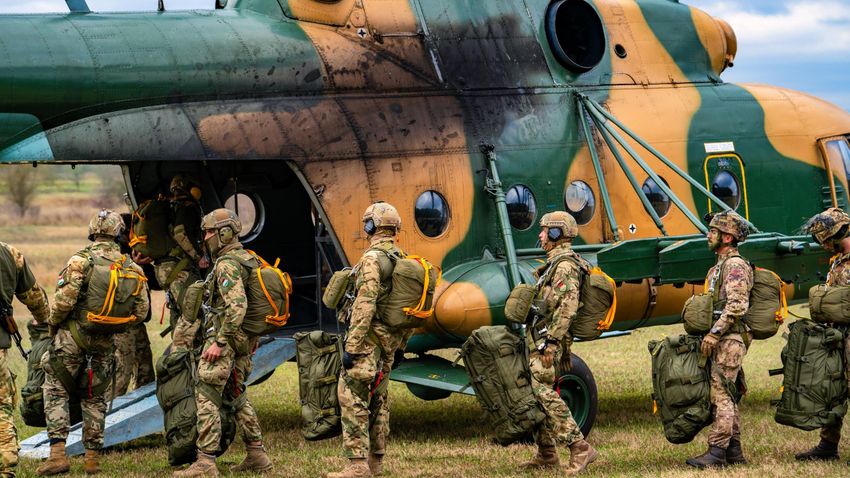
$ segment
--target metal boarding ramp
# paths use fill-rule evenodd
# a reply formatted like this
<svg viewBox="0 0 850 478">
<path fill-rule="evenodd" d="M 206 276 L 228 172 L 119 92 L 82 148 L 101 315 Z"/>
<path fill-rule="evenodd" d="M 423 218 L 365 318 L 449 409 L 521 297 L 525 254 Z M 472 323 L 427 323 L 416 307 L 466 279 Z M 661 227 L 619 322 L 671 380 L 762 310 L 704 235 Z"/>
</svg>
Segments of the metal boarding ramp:
<svg viewBox="0 0 850 478">
<path fill-rule="evenodd" d="M 156 397 L 156 383 L 153 382 L 113 400 L 111 411 L 106 415 L 104 443 L 105 448 L 163 431 L 163 414 Z M 256 352 L 253 371 L 247 381 L 248 386 L 269 376 L 278 366 L 295 357 L 296 349 L 295 339 L 283 337 L 269 337 L 263 339 Z M 48 433 L 44 431 L 22 441 L 20 445 L 20 456 L 34 459 L 47 458 L 50 452 Z M 81 455 L 85 452 L 82 441 L 82 423 L 73 424 L 66 442 L 66 453 L 70 456 Z"/>
</svg>

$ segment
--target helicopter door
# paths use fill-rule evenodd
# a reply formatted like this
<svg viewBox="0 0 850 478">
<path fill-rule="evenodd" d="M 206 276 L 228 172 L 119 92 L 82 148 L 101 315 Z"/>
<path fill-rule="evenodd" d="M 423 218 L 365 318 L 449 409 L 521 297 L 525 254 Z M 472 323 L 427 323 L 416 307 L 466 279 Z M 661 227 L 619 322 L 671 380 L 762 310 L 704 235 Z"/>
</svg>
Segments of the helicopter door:
<svg viewBox="0 0 850 478">
<path fill-rule="evenodd" d="M 704 163 L 705 182 L 706 186 L 712 193 L 745 218 L 749 220 L 749 212 L 747 196 L 747 188 L 745 168 L 745 164 L 741 157 L 734 153 L 721 153 L 707 156 Z M 708 199 L 708 208 L 709 214 L 717 209 Z"/>
<path fill-rule="evenodd" d="M 850 146 L 846 137 L 842 136 L 823 138 L 817 142 L 821 152 L 825 171 L 828 178 L 828 185 L 823 188 L 824 207 L 834 206 L 842 208 L 846 206 L 846 197 L 848 185 L 848 178 L 850 178 Z"/>
</svg>

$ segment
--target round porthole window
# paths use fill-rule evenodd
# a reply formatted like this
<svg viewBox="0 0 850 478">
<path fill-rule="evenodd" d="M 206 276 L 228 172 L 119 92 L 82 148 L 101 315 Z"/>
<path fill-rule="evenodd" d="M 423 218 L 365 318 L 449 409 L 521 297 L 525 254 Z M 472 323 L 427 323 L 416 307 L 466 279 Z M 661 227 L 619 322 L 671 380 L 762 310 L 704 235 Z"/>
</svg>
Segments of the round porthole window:
<svg viewBox="0 0 850 478">
<path fill-rule="evenodd" d="M 241 221 L 242 228 L 238 238 L 242 241 L 249 241 L 255 238 L 261 231 L 264 224 L 265 215 L 263 204 L 259 196 L 249 193 L 239 192 L 228 197 L 224 203 L 224 207 L 235 212 Z"/>
<path fill-rule="evenodd" d="M 569 184 L 565 193 L 565 203 L 567 210 L 575 219 L 578 225 L 582 225 L 588 223 L 594 214 L 595 208 L 595 198 L 591 189 L 584 181 L 574 181 Z"/>
<path fill-rule="evenodd" d="M 510 224 L 515 228 L 521 230 L 527 230 L 533 225 L 536 218 L 536 201 L 534 196 L 530 189 L 523 185 L 515 185 L 508 190 L 506 194 L 506 204 L 508 212 Z"/>
<path fill-rule="evenodd" d="M 450 216 L 447 202 L 441 194 L 433 190 L 429 190 L 421 194 L 416 201 L 414 215 L 416 224 L 418 228 L 425 236 L 432 237 L 436 237 L 442 234 L 446 230 Z"/>
<path fill-rule="evenodd" d="M 736 209 L 740 204 L 741 197 L 739 184 L 737 179 L 731 172 L 723 170 L 717 173 L 714 178 L 711 185 L 711 192 L 725 203 L 732 209 Z"/>
<path fill-rule="evenodd" d="M 661 217 L 665 216 L 669 212 L 671 205 L 671 199 L 658 185 L 652 178 L 647 178 L 642 186 L 642 190 L 645 195 L 658 216 Z M 661 178 L 665 185 L 669 185 L 664 178 Z"/>
<path fill-rule="evenodd" d="M 546 31 L 550 46 L 554 55 L 558 62 L 571 71 L 578 73 L 583 73 L 592 69 L 601 62 L 606 50 L 606 41 L 602 21 L 593 7 L 584 0 L 559 0 L 550 4 L 546 14 Z"/>
</svg>

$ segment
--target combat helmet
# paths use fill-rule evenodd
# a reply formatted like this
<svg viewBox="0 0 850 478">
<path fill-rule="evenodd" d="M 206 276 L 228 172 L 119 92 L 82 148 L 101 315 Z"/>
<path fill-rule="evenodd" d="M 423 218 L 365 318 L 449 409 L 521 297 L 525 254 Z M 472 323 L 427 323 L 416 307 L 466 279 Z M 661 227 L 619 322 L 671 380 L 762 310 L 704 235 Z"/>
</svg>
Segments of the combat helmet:
<svg viewBox="0 0 850 478">
<path fill-rule="evenodd" d="M 238 235 L 242 229 L 241 223 L 235 212 L 225 208 L 219 208 L 207 214 L 202 219 L 200 228 L 204 231 L 215 230 L 218 232 L 213 237 L 205 241 L 212 255 L 214 256 L 225 246 L 238 242 Z"/>
<path fill-rule="evenodd" d="M 831 239 L 842 239 L 847 236 L 850 223 L 850 216 L 841 209 L 832 207 L 816 215 L 809 220 L 804 227 L 805 231 L 811 234 L 813 239 L 820 244 L 822 244 Z"/>
<path fill-rule="evenodd" d="M 729 234 L 734 237 L 737 242 L 743 242 L 749 234 L 749 225 L 740 215 L 733 211 L 723 211 L 712 215 L 709 224 L 709 228 L 715 228 L 724 233 Z"/>
<path fill-rule="evenodd" d="M 380 228 L 394 228 L 397 232 L 401 227 L 401 219 L 396 208 L 390 204 L 382 201 L 379 201 L 369 206 L 363 214 L 362 222 L 364 223 L 364 230 L 367 234 L 372 235 Z"/>
<path fill-rule="evenodd" d="M 88 239 L 92 242 L 96 236 L 104 236 L 115 237 L 119 236 L 124 229 L 124 221 L 120 215 L 110 210 L 102 209 L 90 220 L 88 231 L 89 232 Z"/>
<path fill-rule="evenodd" d="M 191 196 L 196 200 L 199 200 L 202 194 L 202 191 L 198 182 L 191 177 L 180 174 L 176 174 L 171 180 L 169 189 L 172 194 L 176 196 L 181 194 L 187 194 Z"/>
<path fill-rule="evenodd" d="M 572 239 L 576 237 L 578 233 L 577 223 L 572 215 L 564 211 L 554 211 L 543 215 L 539 223 L 540 227 L 544 227 L 549 229 L 548 240 L 555 241 L 565 239 Z"/>
</svg>

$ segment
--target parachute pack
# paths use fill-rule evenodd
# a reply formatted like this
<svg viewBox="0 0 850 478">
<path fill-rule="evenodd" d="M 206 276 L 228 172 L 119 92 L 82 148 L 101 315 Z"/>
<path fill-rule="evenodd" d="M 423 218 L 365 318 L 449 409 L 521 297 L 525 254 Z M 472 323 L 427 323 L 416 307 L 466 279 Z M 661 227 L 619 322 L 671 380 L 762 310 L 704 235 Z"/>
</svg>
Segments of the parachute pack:
<svg viewBox="0 0 850 478">
<path fill-rule="evenodd" d="M 342 342 L 339 337 L 320 331 L 302 332 L 293 335 L 296 342 L 296 359 L 299 376 L 299 389 L 302 421 L 301 432 L 305 439 L 312 441 L 335 437 L 341 433 L 341 415 L 337 392 L 337 387 L 341 368 Z"/>
<path fill-rule="evenodd" d="M 290 315 L 289 309 L 292 290 L 292 282 L 290 276 L 278 268 L 280 260 L 276 260 L 274 264 L 269 263 L 253 251 L 245 250 L 253 256 L 253 260 L 237 259 L 247 271 L 247 275 L 243 276 L 248 303 L 247 311 L 241 327 L 247 334 L 257 336 L 269 334 L 286 325 Z"/>
<path fill-rule="evenodd" d="M 749 308 L 743 320 L 756 340 L 768 339 L 776 334 L 782 324 L 787 313 L 787 302 L 784 289 L 785 284 L 776 273 L 767 269 L 753 266 L 753 286 L 750 292 L 749 301 Z M 722 278 L 722 268 L 725 262 L 718 267 L 717 277 L 708 279 L 705 284 L 703 293 L 691 296 L 685 303 L 682 314 L 682 318 L 686 332 L 695 335 L 703 335 L 708 333 L 725 305 L 725 300 L 719 300 L 719 294 L 723 285 Z"/>
<path fill-rule="evenodd" d="M 48 334 L 48 326 L 44 324 L 34 325 L 31 320 L 27 325 L 32 347 L 27 362 L 27 380 L 21 391 L 21 400 L 19 408 L 24 423 L 33 427 L 46 427 L 43 392 L 42 388 L 45 381 L 45 372 L 42 368 L 41 363 L 42 357 L 50 348 L 53 339 Z M 79 398 L 75 393 L 69 393 L 69 401 L 70 423 L 74 424 L 82 421 L 82 416 Z"/>
<path fill-rule="evenodd" d="M 700 351 L 701 337 L 692 335 L 673 335 L 661 340 L 653 340 L 649 342 L 648 347 L 652 362 L 653 413 L 660 416 L 666 439 L 675 444 L 689 443 L 706 426 L 712 422 L 712 415 L 710 399 L 711 387 L 710 360 L 703 356 Z M 742 387 L 743 373 L 738 376 L 739 382 L 724 381 L 724 385 L 736 402 L 740 400 Z"/>
<path fill-rule="evenodd" d="M 486 419 L 494 428 L 496 440 L 503 445 L 515 442 L 528 436 L 544 421 L 545 413 L 533 392 L 526 348 L 524 339 L 504 326 L 485 326 L 474 330 L 461 349 L 461 356 L 477 399 L 485 411 Z"/>
<path fill-rule="evenodd" d="M 75 313 L 76 325 L 82 332 L 94 334 L 111 334 L 125 331 L 145 317 L 136 317 L 133 313 L 137 301 L 144 290 L 144 286 L 147 279 L 143 274 L 131 268 L 132 261 L 123 255 L 116 261 L 101 257 L 94 257 L 85 250 L 79 254 L 88 259 L 90 264 L 84 297 L 77 304 Z"/>
<path fill-rule="evenodd" d="M 511 292 L 505 304 L 505 316 L 508 321 L 525 324 L 534 304 L 538 301 L 538 312 L 545 316 L 549 311 L 544 311 L 540 293 L 542 285 L 548 282 L 560 262 L 568 260 L 574 263 L 581 271 L 580 300 L 579 308 L 570 326 L 570 332 L 573 337 L 583 340 L 594 340 L 611 327 L 616 311 L 616 285 L 613 279 L 598 268 L 575 256 L 565 254 L 555 258 L 539 279 L 537 285 L 519 284 Z"/>
<path fill-rule="evenodd" d="M 850 325 L 850 286 L 828 286 L 824 284 L 820 284 L 811 288 L 809 292 L 809 300 L 810 312 L 812 320 L 821 323 L 826 323 L 838 325 Z"/>
<path fill-rule="evenodd" d="M 199 383 L 197 375 L 198 351 L 179 350 L 169 350 L 156 362 L 156 397 L 163 411 L 165 436 L 169 463 L 173 466 L 194 462 L 197 454 L 196 441 L 198 437 L 195 391 Z M 223 454 L 235 438 L 237 427 L 235 416 L 240 400 L 244 401 L 247 396 L 243 393 L 233 398 L 231 381 L 225 387 L 225 401 L 217 394 L 207 394 L 208 398 L 221 405 L 221 439 L 217 456 Z M 200 393 L 205 393 L 204 389 L 199 389 Z"/>
<path fill-rule="evenodd" d="M 386 325 L 396 328 L 415 328 L 421 326 L 424 321 L 433 314 L 433 298 L 435 290 L 441 279 L 441 270 L 422 257 L 411 255 L 400 254 L 388 248 L 377 246 L 368 250 L 381 252 L 378 256 L 382 277 L 382 284 L 389 281 L 389 291 L 378 298 L 376 306 L 378 316 Z M 390 277 L 383 277 L 388 271 L 392 271 Z"/>
<path fill-rule="evenodd" d="M 145 201 L 132 213 L 131 224 L 129 234 L 129 246 L 135 251 L 145 256 L 155 260 L 168 256 L 178 246 L 171 235 L 170 226 L 172 219 L 172 207 L 170 202 L 167 198 L 160 196 L 159 197 Z"/>
<path fill-rule="evenodd" d="M 771 375 L 784 374 L 781 397 L 776 403 L 775 422 L 804 430 L 812 430 L 841 423 L 843 417 L 847 411 L 848 383 L 845 374 L 845 355 L 844 346 L 846 331 L 805 319 L 790 324 L 787 342 L 781 354 L 783 368 L 769 371 Z"/>
</svg>

